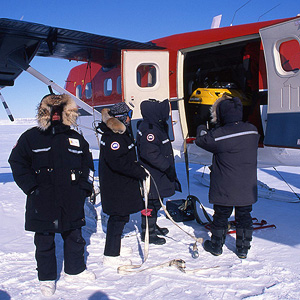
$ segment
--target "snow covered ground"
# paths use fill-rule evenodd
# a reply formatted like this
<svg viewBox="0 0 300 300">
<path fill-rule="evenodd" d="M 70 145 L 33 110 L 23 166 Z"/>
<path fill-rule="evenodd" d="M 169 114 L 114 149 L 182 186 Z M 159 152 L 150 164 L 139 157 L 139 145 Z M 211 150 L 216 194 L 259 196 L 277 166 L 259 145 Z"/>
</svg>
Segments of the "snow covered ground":
<svg viewBox="0 0 300 300">
<path fill-rule="evenodd" d="M 115 269 L 103 267 L 102 260 L 105 237 L 102 227 L 101 204 L 98 196 L 96 206 L 88 205 L 86 208 L 88 223 L 84 228 L 84 236 L 87 242 L 87 267 L 96 273 L 96 281 L 88 283 L 69 284 L 64 281 L 62 239 L 57 235 L 56 240 L 59 272 L 56 293 L 50 299 L 92 299 L 120 299 L 124 300 L 153 299 L 226 299 L 230 300 L 241 299 L 263 300 L 286 299 L 300 299 L 300 240 L 299 236 L 300 226 L 300 203 L 290 203 L 262 198 L 254 205 L 253 214 L 260 222 L 263 218 L 270 224 L 276 224 L 275 228 L 254 231 L 252 246 L 247 259 L 241 260 L 235 254 L 235 235 L 228 235 L 222 256 L 215 257 L 203 250 L 198 244 L 199 258 L 193 260 L 190 249 L 194 240 L 166 219 L 163 210 L 160 214 L 158 224 L 170 228 L 166 244 L 162 246 L 150 245 L 149 256 L 143 268 L 156 266 L 174 259 L 183 259 L 186 264 L 186 274 L 173 267 L 155 268 L 138 273 L 119 275 Z M 34 256 L 33 233 L 24 231 L 24 216 L 25 196 L 14 182 L 7 159 L 12 148 L 21 133 L 33 124 L 29 120 L 23 120 L 14 125 L 9 125 L 5 122 L 0 122 L 0 139 L 1 143 L 0 166 L 0 231 L 1 235 L 0 254 L 0 300 L 17 299 L 43 299 L 40 292 L 35 268 L 36 264 Z M 133 251 L 131 258 L 135 264 L 141 264 L 143 257 L 143 244 L 140 240 L 138 230 L 140 222 L 139 214 L 134 214 L 126 228 L 126 234 L 122 241 L 123 245 L 132 247 Z M 258 169 L 258 179 L 293 201 L 297 199 L 273 168 Z M 200 199 L 209 213 L 213 213 L 212 207 L 208 202 L 208 187 L 202 186 L 194 175 L 201 172 L 199 165 L 190 165 L 190 177 L 191 193 Z M 296 192 L 300 195 L 300 167 L 278 167 L 279 172 Z M 193 220 L 180 225 L 185 230 L 198 237 L 209 238 L 209 232 Z M 184 190 L 171 198 L 175 199 L 185 198 L 187 194 L 185 167 L 184 163 L 177 163 L 176 168 Z M 204 220 L 199 208 L 200 217 Z M 98 152 L 94 152 L 96 158 Z M 95 216 L 99 217 L 97 222 Z"/>
</svg>

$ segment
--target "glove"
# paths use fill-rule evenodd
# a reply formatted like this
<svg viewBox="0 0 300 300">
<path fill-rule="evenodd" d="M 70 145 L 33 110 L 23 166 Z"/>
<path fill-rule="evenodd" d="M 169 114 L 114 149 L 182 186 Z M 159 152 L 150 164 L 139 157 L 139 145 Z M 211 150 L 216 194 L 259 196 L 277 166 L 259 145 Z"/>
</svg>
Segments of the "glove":
<svg viewBox="0 0 300 300">
<path fill-rule="evenodd" d="M 199 125 L 197 128 L 197 136 L 196 134 L 197 138 L 199 135 L 200 137 L 207 134 L 207 130 L 208 131 L 205 125 Z"/>
<path fill-rule="evenodd" d="M 165 171 L 165 173 L 170 181 L 174 182 L 176 178 L 176 172 L 174 167 L 173 166 L 169 166 Z"/>
</svg>

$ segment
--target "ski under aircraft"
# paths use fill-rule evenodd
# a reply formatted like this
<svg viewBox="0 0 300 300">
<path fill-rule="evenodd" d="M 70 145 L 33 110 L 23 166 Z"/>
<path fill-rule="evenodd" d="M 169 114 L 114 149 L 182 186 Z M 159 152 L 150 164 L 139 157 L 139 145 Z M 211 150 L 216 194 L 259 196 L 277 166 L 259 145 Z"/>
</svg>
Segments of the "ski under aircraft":
<svg viewBox="0 0 300 300">
<path fill-rule="evenodd" d="M 144 43 L 131 41 L 11 19 L 0 19 L 0 87 L 13 86 L 16 78 L 25 70 L 59 93 L 68 93 L 73 97 L 80 109 L 80 116 L 77 130 L 82 132 L 93 148 L 98 148 L 99 138 L 95 132 L 95 124 L 101 120 L 100 110 L 123 100 L 133 109 L 132 127 L 135 134 L 137 123 L 141 119 L 140 106 L 141 101 L 151 98 L 159 100 L 169 99 L 171 108 L 170 131 L 174 152 L 177 158 L 182 158 L 186 142 L 190 162 L 206 165 L 211 163 L 211 154 L 192 144 L 196 133 L 197 124 L 205 124 L 210 128 L 209 108 L 219 96 L 225 92 L 240 97 L 244 105 L 244 119 L 256 125 L 261 136 L 258 160 L 260 166 L 300 165 L 300 17 L 291 18 L 204 30 L 174 35 Z M 29 65 L 35 56 L 53 57 L 84 62 L 70 70 L 64 89 Z M 3 96 L 0 94 L 2 101 L 7 109 Z"/>
</svg>

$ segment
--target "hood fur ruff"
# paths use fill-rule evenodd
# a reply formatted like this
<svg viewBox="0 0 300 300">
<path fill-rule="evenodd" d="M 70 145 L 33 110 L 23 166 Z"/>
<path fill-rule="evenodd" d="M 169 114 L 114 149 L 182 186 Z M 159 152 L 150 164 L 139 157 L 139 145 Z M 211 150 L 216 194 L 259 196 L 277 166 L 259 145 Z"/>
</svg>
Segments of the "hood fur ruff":
<svg viewBox="0 0 300 300">
<path fill-rule="evenodd" d="M 101 110 L 102 117 L 102 121 L 106 124 L 109 129 L 110 129 L 115 133 L 123 134 L 126 130 L 126 126 L 120 121 L 118 119 L 111 116 L 109 114 L 110 109 L 106 108 L 105 108 Z"/>
<path fill-rule="evenodd" d="M 38 126 L 41 130 L 45 131 L 50 127 L 51 123 L 51 115 L 53 106 L 62 106 L 62 122 L 64 125 L 71 126 L 71 125 L 76 126 L 76 122 L 78 115 L 78 109 L 76 104 L 72 97 L 66 94 L 59 95 L 51 94 L 44 97 L 40 103 L 37 109 L 37 116 Z"/>
<path fill-rule="evenodd" d="M 218 106 L 221 101 L 228 99 L 232 99 L 233 97 L 225 93 L 221 96 L 221 97 L 217 99 L 211 107 L 210 109 L 211 117 L 211 123 L 216 124 L 218 122 L 217 109 Z"/>
</svg>

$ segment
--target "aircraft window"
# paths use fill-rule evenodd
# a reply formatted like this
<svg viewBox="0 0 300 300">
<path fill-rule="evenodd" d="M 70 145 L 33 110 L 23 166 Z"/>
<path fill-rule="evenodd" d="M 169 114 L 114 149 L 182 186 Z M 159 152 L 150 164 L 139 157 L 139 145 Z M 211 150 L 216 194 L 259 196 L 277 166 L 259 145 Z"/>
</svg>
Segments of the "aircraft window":
<svg viewBox="0 0 300 300">
<path fill-rule="evenodd" d="M 107 96 L 111 95 L 112 91 L 112 79 L 110 78 L 108 78 L 104 80 L 104 95 Z"/>
<path fill-rule="evenodd" d="M 117 79 L 117 93 L 120 94 L 122 93 L 121 80 L 121 76 L 118 76 Z"/>
<path fill-rule="evenodd" d="M 137 72 L 137 82 L 138 86 L 141 86 L 141 74 L 138 70 Z"/>
<path fill-rule="evenodd" d="M 92 86 L 91 82 L 90 82 L 86 84 L 85 89 L 85 96 L 88 100 L 89 99 L 92 97 Z"/>
<path fill-rule="evenodd" d="M 144 88 L 147 87 L 151 87 L 155 86 L 157 79 L 157 71 L 155 66 L 150 64 L 141 64 L 143 65 L 139 65 L 137 69 L 137 83 L 140 87 Z"/>
<path fill-rule="evenodd" d="M 280 54 L 281 65 L 284 71 L 289 72 L 293 71 L 295 72 L 299 70 L 300 68 L 300 46 L 298 41 L 296 40 L 290 40 L 284 42 L 280 44 L 279 50 Z"/>
<path fill-rule="evenodd" d="M 77 85 L 76 88 L 76 97 L 80 99 L 82 99 L 82 89 L 81 85 Z"/>
</svg>

